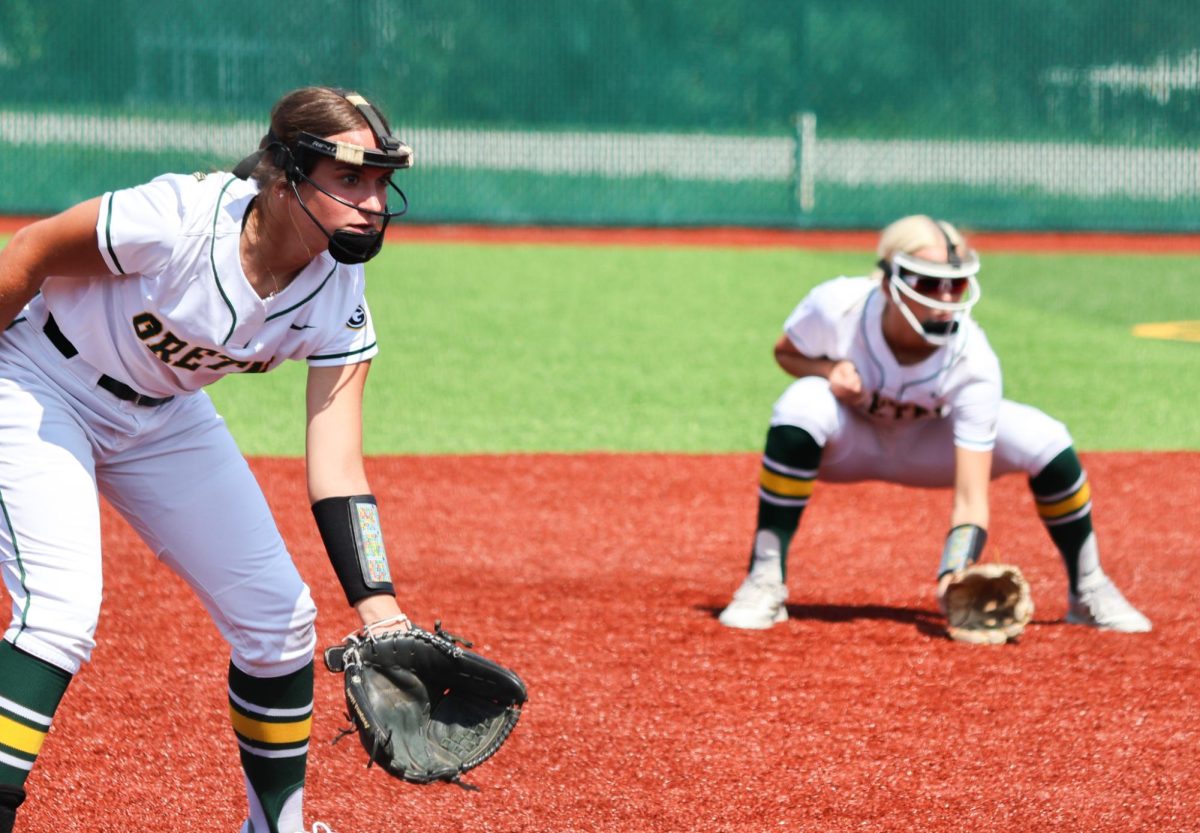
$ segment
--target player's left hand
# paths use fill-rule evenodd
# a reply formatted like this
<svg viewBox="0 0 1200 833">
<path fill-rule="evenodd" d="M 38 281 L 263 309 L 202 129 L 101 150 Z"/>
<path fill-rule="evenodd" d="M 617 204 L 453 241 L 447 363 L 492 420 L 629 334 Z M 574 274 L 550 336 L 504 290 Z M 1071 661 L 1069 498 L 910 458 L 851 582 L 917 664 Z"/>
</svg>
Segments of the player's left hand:
<svg viewBox="0 0 1200 833">
<path fill-rule="evenodd" d="M 342 644 L 325 650 L 325 664 L 330 671 L 343 673 L 348 715 L 372 763 L 377 763 L 393 776 L 415 783 L 456 780 L 459 775 L 485 762 L 501 748 L 515 726 L 528 695 L 523 681 L 511 670 L 466 649 L 471 644 L 445 633 L 438 622 L 433 633 L 408 624 L 406 628 L 379 633 L 369 627 L 348 636 Z"/>
<path fill-rule="evenodd" d="M 947 619 L 947 633 L 952 639 L 977 644 L 1003 644 L 1019 637 L 1032 617 L 1034 607 L 1029 586 L 1018 568 L 1013 565 L 989 563 L 971 565 L 963 570 L 943 576 L 938 585 L 939 604 Z"/>
</svg>

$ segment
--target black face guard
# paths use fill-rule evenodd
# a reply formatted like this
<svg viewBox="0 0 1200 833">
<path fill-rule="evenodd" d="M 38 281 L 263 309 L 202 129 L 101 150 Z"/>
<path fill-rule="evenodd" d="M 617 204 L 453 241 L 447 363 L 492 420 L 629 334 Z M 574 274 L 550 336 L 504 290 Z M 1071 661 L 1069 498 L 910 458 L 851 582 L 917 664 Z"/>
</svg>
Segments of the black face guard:
<svg viewBox="0 0 1200 833">
<path fill-rule="evenodd" d="M 379 149 L 367 148 L 348 143 L 336 142 L 301 131 L 290 145 L 280 141 L 269 131 L 259 150 L 242 160 L 231 173 L 242 179 L 247 179 L 267 152 L 272 152 L 274 164 L 285 172 L 286 178 L 302 209 L 327 238 L 329 252 L 336 261 L 346 264 L 363 263 L 375 256 L 382 247 L 384 230 L 393 218 L 401 216 L 408 211 L 408 201 L 404 193 L 389 178 L 387 183 L 401 198 L 403 205 L 398 211 L 375 211 L 361 208 L 331 193 L 316 183 L 308 176 L 322 155 L 350 165 L 396 170 L 410 168 L 413 163 L 412 150 L 387 131 L 379 114 L 371 104 L 355 93 L 341 93 L 362 113 L 375 137 Z M 301 196 L 297 186 L 300 181 L 306 182 L 331 199 L 356 211 L 383 219 L 381 228 L 370 232 L 362 232 L 340 229 L 330 232 L 318 221 Z"/>
<path fill-rule="evenodd" d="M 328 249 L 332 257 L 340 263 L 349 264 L 363 263 L 375 256 L 381 249 L 385 230 L 391 219 L 404 215 L 408 209 L 408 202 L 404 193 L 389 179 L 387 185 L 398 194 L 403 204 L 398 211 L 377 211 L 361 208 L 331 193 L 309 178 L 293 161 L 281 167 L 288 172 L 288 182 L 302 209 L 313 222 L 325 235 L 329 242 Z M 363 233 L 341 228 L 331 232 L 324 227 L 311 211 L 300 194 L 297 187 L 300 180 L 306 182 L 329 198 L 358 212 L 384 219 L 379 229 Z M 279 144 L 280 149 L 290 157 L 294 157 L 289 148 Z"/>
</svg>

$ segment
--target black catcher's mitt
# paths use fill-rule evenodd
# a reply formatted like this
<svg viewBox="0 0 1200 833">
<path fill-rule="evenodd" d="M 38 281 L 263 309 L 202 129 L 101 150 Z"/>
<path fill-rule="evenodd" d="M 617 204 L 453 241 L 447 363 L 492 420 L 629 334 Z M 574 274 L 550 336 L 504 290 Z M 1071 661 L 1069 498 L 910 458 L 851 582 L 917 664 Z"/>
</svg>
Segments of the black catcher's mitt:
<svg viewBox="0 0 1200 833">
<path fill-rule="evenodd" d="M 1029 586 L 1018 567 L 1011 565 L 987 563 L 972 565 L 953 577 L 945 590 L 942 605 L 947 618 L 947 634 L 954 640 L 980 644 L 1003 644 L 1020 636 L 1031 619 L 1034 609 Z"/>
<path fill-rule="evenodd" d="M 325 650 L 325 664 L 330 671 L 343 673 L 348 715 L 360 739 L 370 757 L 368 767 L 375 762 L 395 776 L 414 783 L 456 780 L 460 774 L 483 763 L 500 749 L 517 722 L 527 695 L 523 681 L 512 671 L 464 648 L 472 644 L 444 632 L 438 622 L 433 633 L 418 628 L 374 634 L 369 628 L 351 635 L 340 645 Z"/>
</svg>

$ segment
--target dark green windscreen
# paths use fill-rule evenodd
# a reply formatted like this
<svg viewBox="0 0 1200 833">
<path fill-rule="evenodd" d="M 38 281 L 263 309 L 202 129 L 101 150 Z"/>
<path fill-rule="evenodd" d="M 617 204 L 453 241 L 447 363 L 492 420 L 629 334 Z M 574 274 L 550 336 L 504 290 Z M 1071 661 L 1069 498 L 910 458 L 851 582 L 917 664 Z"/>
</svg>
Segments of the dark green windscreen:
<svg viewBox="0 0 1200 833">
<path fill-rule="evenodd" d="M 292 87 L 318 82 L 355 88 L 377 102 L 416 152 L 416 168 L 401 175 L 412 204 L 411 221 L 617 225 L 743 225 L 789 227 L 876 227 L 913 210 L 934 213 L 974 228 L 1200 230 L 1200 17 L 1194 0 L 983 0 L 490 0 L 253 0 L 158 3 L 129 0 L 3 0 L 0 4 L 0 213 L 43 213 L 168 170 L 227 169 L 258 144 L 273 100 Z"/>
</svg>

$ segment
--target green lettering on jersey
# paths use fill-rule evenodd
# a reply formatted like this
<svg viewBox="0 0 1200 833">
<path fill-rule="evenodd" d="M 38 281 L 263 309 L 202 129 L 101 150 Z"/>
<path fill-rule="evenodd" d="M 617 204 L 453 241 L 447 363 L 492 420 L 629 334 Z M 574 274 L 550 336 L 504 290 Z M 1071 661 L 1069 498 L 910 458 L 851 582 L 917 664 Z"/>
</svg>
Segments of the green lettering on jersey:
<svg viewBox="0 0 1200 833">
<path fill-rule="evenodd" d="M 171 364 L 174 354 L 187 347 L 188 343 L 176 337 L 173 333 L 167 332 L 160 341 L 154 344 L 148 344 L 149 349 L 154 353 L 165 363 Z"/>
<path fill-rule="evenodd" d="M 137 336 L 144 341 L 157 335 L 163 331 L 163 325 L 154 315 L 148 312 L 143 312 L 133 317 L 132 322 Z"/>
<path fill-rule="evenodd" d="M 199 347 L 193 348 L 180 358 L 174 362 L 174 366 L 189 370 L 199 370 L 204 360 L 213 356 L 218 355 L 218 351 L 209 348 Z"/>
</svg>

